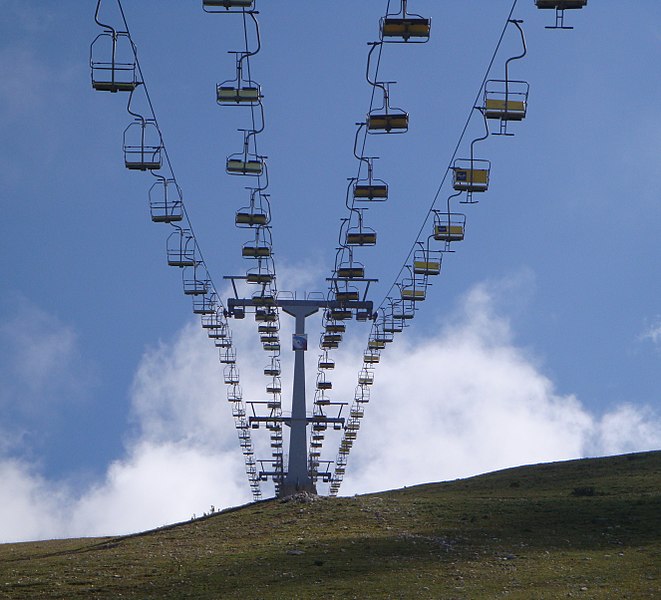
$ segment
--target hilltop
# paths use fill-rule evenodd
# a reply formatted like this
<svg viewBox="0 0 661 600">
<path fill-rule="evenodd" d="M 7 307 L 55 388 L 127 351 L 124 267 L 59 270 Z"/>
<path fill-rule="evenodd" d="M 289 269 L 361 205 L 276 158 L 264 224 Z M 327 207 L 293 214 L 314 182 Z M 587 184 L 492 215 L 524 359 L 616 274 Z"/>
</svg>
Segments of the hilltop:
<svg viewBox="0 0 661 600">
<path fill-rule="evenodd" d="M 319 498 L 302 495 L 283 500 L 268 500 L 140 534 L 112 538 L 78 539 L 0 545 L 0 599 L 168 599 L 413 598 L 620 598 L 661 598 L 661 451 L 514 468 L 467 479 L 348 498 Z"/>
</svg>

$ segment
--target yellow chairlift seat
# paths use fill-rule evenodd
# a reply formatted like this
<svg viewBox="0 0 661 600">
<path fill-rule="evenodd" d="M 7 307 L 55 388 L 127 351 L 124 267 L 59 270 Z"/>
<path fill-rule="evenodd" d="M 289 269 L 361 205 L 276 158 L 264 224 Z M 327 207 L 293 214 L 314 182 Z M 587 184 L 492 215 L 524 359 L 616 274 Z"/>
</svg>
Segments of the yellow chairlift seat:
<svg viewBox="0 0 661 600">
<path fill-rule="evenodd" d="M 360 278 L 364 278 L 365 274 L 365 269 L 361 265 L 360 267 L 354 266 L 342 266 L 337 269 L 337 277 L 345 279 Z"/>
<path fill-rule="evenodd" d="M 355 232 L 347 232 L 346 237 L 346 245 L 352 245 L 362 246 L 375 245 L 376 243 L 376 232 L 360 231 Z"/>
<path fill-rule="evenodd" d="M 328 390 L 332 389 L 332 382 L 328 381 L 318 381 L 316 385 L 316 389 L 321 390 Z"/>
<path fill-rule="evenodd" d="M 321 369 L 326 370 L 330 370 L 335 368 L 335 363 L 333 360 L 325 358 L 326 359 L 321 359 L 318 363 L 318 368 Z"/>
<path fill-rule="evenodd" d="M 278 343 L 263 343 L 263 348 L 265 351 L 278 352 L 280 351 L 280 344 Z"/>
<path fill-rule="evenodd" d="M 338 343 L 342 341 L 342 335 L 338 333 L 327 333 L 323 335 L 323 341 L 326 342 L 333 342 Z"/>
<path fill-rule="evenodd" d="M 269 294 L 261 294 L 253 296 L 252 301 L 255 306 L 275 306 L 276 300 L 274 296 Z"/>
<path fill-rule="evenodd" d="M 277 325 L 271 324 L 264 324 L 258 326 L 258 330 L 259 334 L 266 333 L 270 334 L 277 333 L 279 329 Z"/>
<path fill-rule="evenodd" d="M 255 321 L 260 322 L 274 322 L 278 320 L 278 316 L 277 313 L 264 309 L 257 309 L 255 313 Z"/>
<path fill-rule="evenodd" d="M 484 108 L 486 117 L 490 119 L 496 119 L 516 121 L 520 121 L 524 119 L 526 114 L 526 102 L 522 100 L 518 100 L 486 98 Z"/>
<path fill-rule="evenodd" d="M 256 211 L 240 211 L 236 213 L 235 218 L 235 225 L 244 225 L 253 226 L 266 225 L 268 221 L 268 217 L 265 212 L 254 210 Z"/>
<path fill-rule="evenodd" d="M 336 320 L 347 320 L 352 318 L 352 311 L 348 309 L 340 308 L 334 308 L 329 311 L 329 315 L 331 319 Z"/>
<path fill-rule="evenodd" d="M 271 367 L 266 367 L 264 370 L 264 375 L 267 376 L 278 376 L 281 374 L 281 370 L 279 368 Z"/>
<path fill-rule="evenodd" d="M 226 162 L 226 173 L 231 174 L 246 175 L 259 176 L 263 174 L 263 161 L 251 159 L 247 160 L 228 158 Z"/>
<path fill-rule="evenodd" d="M 381 20 L 381 33 L 383 38 L 402 38 L 405 42 L 412 38 L 421 38 L 426 40 L 430 37 L 431 21 L 430 19 L 419 17 L 387 17 Z"/>
<path fill-rule="evenodd" d="M 279 342 L 279 337 L 276 335 L 268 334 L 264 334 L 260 336 L 260 342 L 263 343 L 275 343 Z"/>
<path fill-rule="evenodd" d="M 267 284 L 272 282 L 274 278 L 274 275 L 270 273 L 266 273 L 252 272 L 249 271 L 246 275 L 246 282 L 253 284 Z"/>
<path fill-rule="evenodd" d="M 120 92 L 133 92 L 138 86 L 138 81 L 111 81 L 93 80 L 92 83 L 93 89 L 100 91 L 108 91 L 113 93 Z"/>
<path fill-rule="evenodd" d="M 271 248 L 268 246 L 259 246 L 247 245 L 242 247 L 242 256 L 251 258 L 264 257 L 271 257 Z"/>
<path fill-rule="evenodd" d="M 448 242 L 453 241 L 464 241 L 465 229 L 463 224 L 436 224 L 434 230 L 434 239 L 438 241 L 444 241 Z"/>
<path fill-rule="evenodd" d="M 253 6 L 254 0 L 203 0 L 203 6 L 208 7 L 222 7 L 227 9 L 236 8 L 252 8 Z"/>
<path fill-rule="evenodd" d="M 408 288 L 403 288 L 401 294 L 402 300 L 421 301 L 425 300 L 426 296 L 426 289 Z"/>
<path fill-rule="evenodd" d="M 354 431 L 346 431 L 344 435 L 345 435 L 345 439 L 353 441 L 354 440 L 357 438 L 357 433 Z"/>
<path fill-rule="evenodd" d="M 400 113 L 396 112 L 394 113 L 372 113 L 368 114 L 367 123 L 367 130 L 373 132 L 398 133 L 402 133 L 408 130 L 409 122 L 409 114 L 404 112 Z"/>
<path fill-rule="evenodd" d="M 219 85 L 217 88 L 217 102 L 220 104 L 253 104 L 259 102 L 260 98 L 260 91 L 259 87 L 253 86 L 237 87 L 231 86 Z"/>
<path fill-rule="evenodd" d="M 323 338 L 325 339 L 322 339 L 321 344 L 320 344 L 323 349 L 335 349 L 339 347 L 339 342 L 337 341 L 327 339 Z"/>
<path fill-rule="evenodd" d="M 357 408 L 352 408 L 350 412 L 350 417 L 356 419 L 364 417 L 364 410 L 363 408 L 359 408 L 355 407 Z"/>
<path fill-rule="evenodd" d="M 454 167 L 453 170 L 454 173 L 453 184 L 454 189 L 458 191 L 479 192 L 483 192 L 488 189 L 489 177 L 489 169 L 477 169 Z"/>
<path fill-rule="evenodd" d="M 346 325 L 343 323 L 330 323 L 325 326 L 325 331 L 328 333 L 344 333 L 346 330 Z"/>
<path fill-rule="evenodd" d="M 368 352 L 364 354 L 363 358 L 363 362 L 367 364 L 376 364 L 380 362 L 380 356 L 381 355 L 376 352 Z"/>
<path fill-rule="evenodd" d="M 356 290 L 343 290 L 335 292 L 335 297 L 338 302 L 355 301 L 359 301 L 359 292 Z"/>
<path fill-rule="evenodd" d="M 560 10 L 575 9 L 580 9 L 587 5 L 587 0 L 534 0 L 538 9 L 556 9 Z"/>
<path fill-rule="evenodd" d="M 376 339 L 370 339 L 368 342 L 368 348 L 370 349 L 377 350 L 384 349 L 386 346 L 386 341 L 382 339 L 378 339 L 374 338 Z"/>
<path fill-rule="evenodd" d="M 358 383 L 361 385 L 372 385 L 374 381 L 374 377 L 372 373 L 365 371 L 366 372 L 361 372 L 358 379 Z"/>
<path fill-rule="evenodd" d="M 434 260 L 414 260 L 413 265 L 413 270 L 414 274 L 429 275 L 436 275 L 440 274 L 441 268 L 441 262 Z"/>
<path fill-rule="evenodd" d="M 357 200 L 386 200 L 388 197 L 388 188 L 387 184 L 367 183 L 355 183 L 353 189 L 353 197 Z"/>
</svg>

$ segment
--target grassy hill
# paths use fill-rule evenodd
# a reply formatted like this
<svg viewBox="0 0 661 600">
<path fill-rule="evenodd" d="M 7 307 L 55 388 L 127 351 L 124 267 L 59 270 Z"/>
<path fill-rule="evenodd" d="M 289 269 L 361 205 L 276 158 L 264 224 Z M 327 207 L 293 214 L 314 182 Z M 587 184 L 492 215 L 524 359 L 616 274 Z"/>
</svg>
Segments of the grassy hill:
<svg viewBox="0 0 661 600">
<path fill-rule="evenodd" d="M 516 468 L 454 482 L 434 484 L 351 498 L 310 498 L 305 496 L 261 502 L 189 522 L 131 536 L 0 545 L 0 598 L 33 600 L 38 598 L 83 599 L 187 599 L 399 598 L 460 599 L 489 598 L 661 598 L 661 451 Z"/>
</svg>

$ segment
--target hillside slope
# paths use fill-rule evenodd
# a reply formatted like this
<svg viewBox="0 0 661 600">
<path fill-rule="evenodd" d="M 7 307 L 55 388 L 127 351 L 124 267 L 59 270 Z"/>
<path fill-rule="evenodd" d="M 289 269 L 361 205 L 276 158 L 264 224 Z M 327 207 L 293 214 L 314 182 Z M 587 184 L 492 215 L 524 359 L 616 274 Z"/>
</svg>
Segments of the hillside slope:
<svg viewBox="0 0 661 600">
<path fill-rule="evenodd" d="M 131 536 L 0 545 L 0 599 L 62 598 L 67 600 L 125 598 L 183 599 L 268 598 L 511 598 L 661 598 L 661 451 L 516 468 L 454 482 L 434 484 L 351 498 L 310 498 L 305 496 L 261 502 L 189 522 Z"/>
</svg>

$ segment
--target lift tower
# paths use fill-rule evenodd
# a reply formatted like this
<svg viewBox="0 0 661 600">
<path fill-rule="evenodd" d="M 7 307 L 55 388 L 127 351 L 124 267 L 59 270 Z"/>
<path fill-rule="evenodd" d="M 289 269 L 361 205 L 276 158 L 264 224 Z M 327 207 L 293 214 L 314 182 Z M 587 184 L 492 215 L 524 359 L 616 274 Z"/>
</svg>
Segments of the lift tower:
<svg viewBox="0 0 661 600">
<path fill-rule="evenodd" d="M 279 496 L 283 497 L 302 491 L 317 493 L 310 471 L 307 453 L 308 443 L 307 426 L 313 422 L 319 422 L 319 417 L 308 416 L 306 401 L 305 368 L 305 353 L 307 346 L 305 327 L 305 319 L 322 309 L 329 310 L 337 309 L 348 310 L 369 314 L 373 318 L 373 302 L 365 300 L 346 301 L 315 299 L 276 298 L 275 305 L 287 314 L 295 318 L 295 329 L 292 342 L 292 349 L 295 354 L 291 417 L 249 416 L 250 424 L 267 423 L 277 421 L 289 426 L 290 430 L 287 472 L 282 473 L 274 472 L 267 473 L 279 484 Z M 234 287 L 236 297 L 227 299 L 227 316 L 243 318 L 246 312 L 259 306 L 254 298 L 238 298 L 235 281 L 244 277 L 228 276 Z M 343 417 L 326 417 L 322 418 L 325 423 L 341 426 L 345 423 Z M 281 482 L 276 481 L 276 477 L 283 477 Z"/>
</svg>

